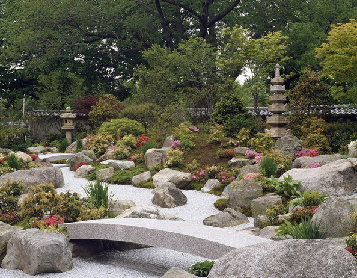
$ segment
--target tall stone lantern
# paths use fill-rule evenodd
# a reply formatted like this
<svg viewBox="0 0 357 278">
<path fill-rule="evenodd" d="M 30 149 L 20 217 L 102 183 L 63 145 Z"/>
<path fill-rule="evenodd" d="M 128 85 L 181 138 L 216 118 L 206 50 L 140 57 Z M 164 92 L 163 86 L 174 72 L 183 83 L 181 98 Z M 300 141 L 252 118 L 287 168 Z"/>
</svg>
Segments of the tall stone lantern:
<svg viewBox="0 0 357 278">
<path fill-rule="evenodd" d="M 71 113 L 71 108 L 69 107 L 66 108 L 66 113 L 61 114 L 59 118 L 63 119 L 63 125 L 61 129 L 65 130 L 66 132 L 66 138 L 71 145 L 72 142 L 72 132 L 75 128 L 73 124 L 73 119 L 77 118 L 76 117 L 76 114 Z"/>
<path fill-rule="evenodd" d="M 267 118 L 267 124 L 271 126 L 271 130 L 268 130 L 271 135 L 272 139 L 278 139 L 290 133 L 289 132 L 286 127 L 289 122 L 288 118 L 282 114 L 288 110 L 288 105 L 286 104 L 287 98 L 282 94 L 285 90 L 284 79 L 280 75 L 280 66 L 277 64 L 275 68 L 275 77 L 271 81 L 271 92 L 274 94 L 268 98 L 272 104 L 268 106 L 268 109 L 273 115 Z"/>
</svg>

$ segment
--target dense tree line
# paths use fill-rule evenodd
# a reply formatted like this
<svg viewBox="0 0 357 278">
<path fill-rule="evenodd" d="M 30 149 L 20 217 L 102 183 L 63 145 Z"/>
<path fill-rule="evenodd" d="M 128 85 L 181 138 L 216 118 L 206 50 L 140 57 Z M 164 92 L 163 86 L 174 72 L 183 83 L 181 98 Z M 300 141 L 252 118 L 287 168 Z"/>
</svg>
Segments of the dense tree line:
<svg viewBox="0 0 357 278">
<path fill-rule="evenodd" d="M 280 62 L 284 67 L 283 73 L 288 85 L 300 76 L 305 67 L 318 71 L 327 67 L 330 52 L 321 50 L 317 58 L 315 49 L 328 42 L 329 31 L 334 32 L 333 24 L 353 24 L 350 20 L 357 17 L 357 2 L 353 0 L 271 0 L 265 1 L 253 0 L 57 0 L 3 0 L 1 7 L 1 46 L 0 61 L 1 85 L 0 97 L 9 99 L 9 103 L 14 103 L 25 95 L 28 103 L 36 108 L 46 108 L 59 109 L 86 94 L 101 95 L 109 92 L 121 100 L 133 95 L 138 102 L 153 93 L 157 98 L 157 104 L 162 105 L 171 97 L 190 106 L 212 105 L 222 92 L 233 91 L 243 95 L 248 89 L 250 96 L 259 91 L 254 100 L 264 102 L 269 78 L 273 73 L 273 63 Z M 354 80 L 339 80 L 339 85 L 331 81 L 338 100 L 343 100 L 344 93 L 353 91 Z M 253 76 L 245 86 L 237 88 L 234 80 L 248 65 L 253 71 Z M 233 36 L 238 30 L 243 30 L 239 35 Z M 164 94 L 166 98 L 161 97 L 157 92 Z M 279 40 L 273 40 L 278 33 Z M 350 57 L 357 56 L 354 51 Z M 336 32 L 329 35 L 334 37 Z"/>
</svg>

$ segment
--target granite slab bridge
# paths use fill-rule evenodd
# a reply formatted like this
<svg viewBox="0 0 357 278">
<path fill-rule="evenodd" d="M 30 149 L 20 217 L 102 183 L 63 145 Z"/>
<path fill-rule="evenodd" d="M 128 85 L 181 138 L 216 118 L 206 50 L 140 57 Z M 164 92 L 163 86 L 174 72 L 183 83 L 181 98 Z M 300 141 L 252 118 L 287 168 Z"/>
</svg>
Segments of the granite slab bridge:
<svg viewBox="0 0 357 278">
<path fill-rule="evenodd" d="M 47 154 L 39 154 L 38 156 L 40 161 L 49 162 L 50 162 L 67 159 L 70 159 L 76 154 L 72 153 L 51 153 Z"/>
<path fill-rule="evenodd" d="M 215 227 L 201 225 L 183 221 L 162 220 L 143 218 L 112 218 L 108 219 L 92 220 L 64 224 L 67 228 L 67 233 L 70 239 L 89 239 L 119 241 L 129 242 L 164 248 L 195 255 L 214 260 L 235 249 L 261 243 L 271 242 L 271 240 L 232 230 Z"/>
</svg>

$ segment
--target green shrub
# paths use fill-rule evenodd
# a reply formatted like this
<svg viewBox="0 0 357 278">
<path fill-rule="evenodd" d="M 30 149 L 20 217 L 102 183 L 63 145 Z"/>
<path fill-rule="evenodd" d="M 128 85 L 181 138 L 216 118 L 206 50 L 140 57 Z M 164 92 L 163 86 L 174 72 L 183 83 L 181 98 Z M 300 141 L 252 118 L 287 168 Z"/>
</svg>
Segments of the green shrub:
<svg viewBox="0 0 357 278">
<path fill-rule="evenodd" d="M 14 154 L 16 153 L 10 153 L 10 154 L 7 161 L 8 166 L 16 170 L 22 169 L 21 168 L 22 166 L 20 161 L 16 155 Z"/>
<path fill-rule="evenodd" d="M 149 149 L 153 149 L 157 148 L 157 144 L 154 142 L 152 141 L 148 141 L 144 143 L 141 147 L 142 154 L 145 155 L 146 151 Z"/>
<path fill-rule="evenodd" d="M 250 147 L 259 153 L 266 153 L 271 150 L 272 147 L 274 146 L 275 142 L 271 137 L 269 133 L 257 133 L 257 137 L 253 138 L 250 139 Z"/>
<path fill-rule="evenodd" d="M 114 152 L 117 158 L 117 159 L 121 160 L 128 159 L 130 157 L 131 151 L 131 147 L 127 146 L 126 147 L 123 143 L 123 145 L 119 145 L 117 149 Z"/>
<path fill-rule="evenodd" d="M 295 182 L 292 180 L 292 176 L 288 175 L 289 176 L 285 176 L 281 182 L 280 180 L 276 188 L 277 193 L 280 195 L 287 201 L 294 197 L 299 196 L 301 196 L 301 194 L 297 189 L 297 187 L 302 183 L 300 182 Z"/>
<path fill-rule="evenodd" d="M 136 137 L 140 136 L 140 135 L 144 134 L 145 130 L 142 124 L 134 120 L 132 120 L 126 118 L 122 118 L 118 119 L 113 119 L 108 122 L 104 122 L 100 127 L 97 134 L 106 133 L 116 138 L 120 138 L 126 135 L 132 134 Z"/>
<path fill-rule="evenodd" d="M 175 138 L 175 139 L 180 141 L 180 147 L 184 149 L 185 151 L 189 151 L 195 146 L 192 140 L 193 138 L 193 134 L 191 130 L 189 128 L 192 124 L 188 122 L 184 122 L 174 129 L 173 134 Z"/>
<path fill-rule="evenodd" d="M 266 215 L 268 216 L 269 222 L 272 225 L 280 225 L 281 223 L 278 218 L 279 215 L 283 215 L 287 213 L 288 213 L 288 207 L 283 205 L 284 204 L 278 204 L 280 205 L 276 205 L 271 208 L 266 210 Z"/>
<path fill-rule="evenodd" d="M 271 158 L 269 155 L 264 157 L 260 164 L 260 170 L 262 174 L 266 177 L 274 177 L 276 173 L 278 166 L 274 161 L 272 156 Z"/>
<path fill-rule="evenodd" d="M 103 133 L 96 135 L 92 135 L 88 136 L 86 146 L 85 144 L 86 149 L 88 149 L 93 150 L 96 155 L 96 156 L 100 156 L 104 154 L 108 148 L 110 146 L 114 145 L 114 137 L 108 133 L 104 132 Z"/>
<path fill-rule="evenodd" d="M 22 195 L 24 191 L 24 184 L 20 181 L 13 181 L 8 180 L 0 185 L 0 213 L 6 214 L 4 213 L 10 214 L 18 210 L 18 201 L 20 197 L 21 193 Z"/>
<path fill-rule="evenodd" d="M 250 139 L 250 131 L 248 129 L 244 128 L 242 128 L 239 132 L 236 137 L 238 142 L 240 146 L 244 146 L 248 148 L 251 137 Z"/>
<path fill-rule="evenodd" d="M 114 119 L 119 118 L 120 112 L 123 108 L 121 104 L 113 95 L 109 94 L 103 94 L 105 95 L 101 96 L 94 106 L 91 107 L 91 111 L 88 113 L 89 121 L 95 128 L 99 127 L 103 123 L 111 119 Z"/>
<path fill-rule="evenodd" d="M 136 185 L 134 185 L 135 187 L 140 188 L 148 188 L 153 189 L 157 187 L 153 184 L 153 182 L 151 181 L 142 181 L 140 182 Z"/>
<path fill-rule="evenodd" d="M 41 184 L 36 186 L 32 186 L 28 195 L 24 199 L 21 205 L 20 215 L 25 218 L 29 218 L 34 217 L 39 218 L 43 218 L 45 214 L 53 215 L 56 208 L 60 202 L 60 197 L 57 193 L 52 184 L 45 183 L 47 184 Z"/>
<path fill-rule="evenodd" d="M 53 213 L 59 215 L 63 218 L 66 223 L 73 222 L 77 221 L 82 209 L 86 204 L 83 199 L 80 198 L 79 194 L 75 192 L 72 193 L 68 191 L 65 193 L 61 192 L 60 195 L 60 201 L 58 205 L 54 208 Z"/>
<path fill-rule="evenodd" d="M 220 211 L 222 211 L 226 208 L 228 207 L 229 199 L 227 198 L 220 198 L 222 199 L 217 199 L 214 204 L 215 208 L 216 208 Z"/>
<path fill-rule="evenodd" d="M 58 146 L 59 152 L 64 153 L 69 145 L 70 145 L 67 139 L 65 138 L 61 140 Z"/>
<path fill-rule="evenodd" d="M 181 150 L 177 149 L 167 150 L 167 156 L 165 162 L 165 167 L 178 167 L 182 164 L 183 160 L 183 154 L 184 154 Z"/>
<path fill-rule="evenodd" d="M 263 193 L 264 194 L 268 193 L 272 193 L 276 192 L 276 188 L 279 182 L 279 180 L 275 178 L 271 177 L 270 178 L 266 177 L 261 178 L 263 179 L 254 178 L 256 179 L 254 180 L 262 185 Z"/>
<path fill-rule="evenodd" d="M 215 262 L 213 261 L 208 261 L 206 260 L 202 262 L 198 262 L 194 264 L 189 267 L 188 272 L 199 277 L 207 277 L 209 273 Z"/>
<path fill-rule="evenodd" d="M 81 139 L 77 139 L 76 142 L 76 151 L 78 152 L 82 150 L 83 148 L 82 140 Z"/>
<path fill-rule="evenodd" d="M 320 223 L 312 222 L 310 218 L 308 219 L 302 219 L 301 223 L 294 225 L 288 221 L 284 220 L 285 223 L 280 226 L 280 227 L 276 229 L 276 234 L 280 239 L 288 238 L 288 236 L 290 236 L 294 239 L 324 239 L 327 232 L 327 229 L 321 230 L 320 227 Z"/>
<path fill-rule="evenodd" d="M 140 174 L 146 171 L 144 168 L 145 167 L 138 167 L 137 165 L 137 167 L 126 170 L 116 170 L 113 176 L 110 180 L 111 183 L 116 184 L 125 184 L 127 185 L 132 183 L 132 177 L 136 175 Z"/>
<path fill-rule="evenodd" d="M 225 93 L 221 98 L 215 105 L 215 109 L 211 115 L 211 120 L 214 124 L 218 125 L 222 125 L 226 136 L 231 137 L 235 137 L 241 128 L 247 128 L 256 130 L 256 123 L 253 117 L 244 106 L 242 101 L 238 94 L 229 93 Z"/>
<path fill-rule="evenodd" d="M 226 142 L 228 139 L 225 134 L 224 132 L 223 125 L 212 125 L 209 131 L 208 142 L 214 144 L 221 144 L 222 142 Z"/>
<path fill-rule="evenodd" d="M 300 196 L 303 198 L 302 201 L 302 206 L 306 207 L 311 206 L 318 206 L 325 201 L 328 197 L 328 195 L 324 194 L 323 194 L 318 191 L 313 192 L 309 190 L 310 191 L 306 191 Z"/>
</svg>

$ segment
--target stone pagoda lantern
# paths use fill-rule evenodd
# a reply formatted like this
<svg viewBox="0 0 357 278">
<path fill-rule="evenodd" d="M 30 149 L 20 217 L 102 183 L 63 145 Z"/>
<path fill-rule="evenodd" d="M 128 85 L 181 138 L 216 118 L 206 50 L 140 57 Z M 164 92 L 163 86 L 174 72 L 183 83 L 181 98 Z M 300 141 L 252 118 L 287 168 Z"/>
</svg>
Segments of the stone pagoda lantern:
<svg viewBox="0 0 357 278">
<path fill-rule="evenodd" d="M 59 118 L 63 119 L 63 125 L 61 129 L 65 130 L 66 132 L 66 138 L 71 145 L 72 141 L 72 132 L 75 128 L 73 124 L 73 119 L 76 118 L 76 114 L 71 113 L 71 108 L 69 107 L 66 108 L 66 113 L 61 114 Z"/>
<path fill-rule="evenodd" d="M 283 94 L 285 90 L 284 79 L 280 75 L 280 66 L 277 64 L 275 68 L 275 77 L 271 81 L 271 92 L 274 94 L 268 98 L 272 104 L 268 106 L 268 109 L 273 115 L 267 118 L 267 124 L 272 127 L 268 131 L 273 139 L 278 139 L 290 133 L 286 128 L 289 122 L 288 118 L 282 114 L 288 110 L 288 107 L 286 103 L 287 99 Z"/>
</svg>

